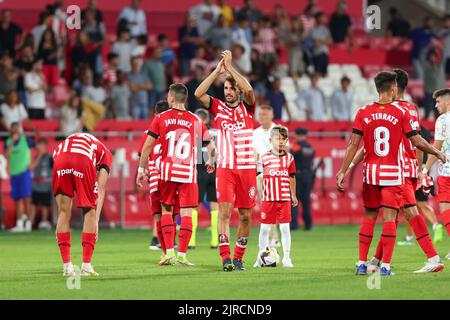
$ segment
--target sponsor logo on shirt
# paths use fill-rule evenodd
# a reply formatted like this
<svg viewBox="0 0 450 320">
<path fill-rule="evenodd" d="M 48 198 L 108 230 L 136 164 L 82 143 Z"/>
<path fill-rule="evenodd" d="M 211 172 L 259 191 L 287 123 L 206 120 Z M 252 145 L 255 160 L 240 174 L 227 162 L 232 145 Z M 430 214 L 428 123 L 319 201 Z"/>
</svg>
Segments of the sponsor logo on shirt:
<svg viewBox="0 0 450 320">
<path fill-rule="evenodd" d="M 241 121 L 237 121 L 236 123 L 230 123 L 222 122 L 221 125 L 224 130 L 235 131 L 243 129 L 245 126 L 245 122 Z"/>
<path fill-rule="evenodd" d="M 84 175 L 84 174 L 80 172 L 75 170 L 76 169 L 70 168 L 72 169 L 65 169 L 57 170 L 57 173 L 58 177 L 64 176 L 65 175 L 70 174 L 74 175 L 74 176 L 82 179 Z"/>
<path fill-rule="evenodd" d="M 288 176 L 289 174 L 287 170 L 278 170 L 273 169 L 269 170 L 269 175 L 274 176 Z"/>
</svg>

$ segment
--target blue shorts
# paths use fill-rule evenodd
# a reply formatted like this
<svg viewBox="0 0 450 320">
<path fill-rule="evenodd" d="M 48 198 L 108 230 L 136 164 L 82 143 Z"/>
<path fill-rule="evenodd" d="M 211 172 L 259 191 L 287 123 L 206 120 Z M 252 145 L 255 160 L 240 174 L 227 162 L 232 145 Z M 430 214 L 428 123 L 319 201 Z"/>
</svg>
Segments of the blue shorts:
<svg viewBox="0 0 450 320">
<path fill-rule="evenodd" d="M 25 198 L 30 198 L 32 194 L 32 179 L 31 172 L 32 171 L 28 170 L 23 173 L 18 175 L 11 176 L 11 197 L 15 200 L 19 200 Z"/>
</svg>

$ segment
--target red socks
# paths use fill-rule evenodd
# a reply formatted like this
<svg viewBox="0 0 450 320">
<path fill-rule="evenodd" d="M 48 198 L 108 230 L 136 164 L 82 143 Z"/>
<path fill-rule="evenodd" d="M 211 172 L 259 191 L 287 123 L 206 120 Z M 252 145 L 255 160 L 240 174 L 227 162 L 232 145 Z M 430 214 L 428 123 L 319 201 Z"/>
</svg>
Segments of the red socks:
<svg viewBox="0 0 450 320">
<path fill-rule="evenodd" d="M 166 248 L 162 231 L 161 226 L 161 221 L 157 221 L 156 224 L 157 234 L 159 242 L 161 246 L 161 248 L 164 254 L 166 254 Z"/>
<path fill-rule="evenodd" d="M 367 258 L 370 247 L 372 241 L 375 223 L 375 221 L 370 219 L 364 218 L 363 222 L 360 228 L 359 237 L 359 260 L 362 261 L 367 261 Z"/>
<path fill-rule="evenodd" d="M 161 220 L 161 229 L 165 245 L 166 246 L 166 250 L 173 249 L 174 247 L 174 238 L 175 230 L 172 215 L 162 215 Z"/>
<path fill-rule="evenodd" d="M 224 234 L 220 234 L 219 237 L 219 247 L 220 255 L 222 259 L 222 264 L 226 259 L 230 259 L 230 246 L 228 237 Z"/>
<path fill-rule="evenodd" d="M 179 239 L 178 250 L 178 252 L 185 253 L 187 252 L 188 246 L 189 243 L 191 238 L 192 232 L 192 217 L 188 216 L 181 216 L 181 221 L 178 239 Z"/>
<path fill-rule="evenodd" d="M 391 262 L 392 257 L 394 249 L 396 238 L 396 223 L 393 221 L 383 222 L 381 240 L 383 247 L 382 261 L 384 263 L 390 264 Z"/>
<path fill-rule="evenodd" d="M 234 250 L 234 259 L 237 259 L 242 260 L 243 256 L 244 256 L 248 241 L 248 237 L 239 237 L 236 243 Z"/>
<path fill-rule="evenodd" d="M 376 250 L 374 256 L 374 258 L 379 259 L 377 260 L 381 261 L 383 252 L 383 244 L 381 238 L 380 238 L 378 242 Z"/>
<path fill-rule="evenodd" d="M 428 231 L 424 218 L 420 215 L 416 215 L 409 220 L 409 222 L 416 236 L 417 241 L 428 258 L 435 257 L 437 253 L 430 237 Z"/>
<path fill-rule="evenodd" d="M 56 233 L 57 241 L 58 247 L 59 245 L 60 252 L 63 262 L 63 263 L 67 263 L 71 262 L 71 255 L 70 257 L 71 249 L 71 235 L 70 231 L 68 232 L 60 233 Z"/>
<path fill-rule="evenodd" d="M 91 259 L 94 251 L 96 240 L 96 234 L 94 233 L 84 233 L 83 231 L 82 236 L 82 241 L 83 253 L 82 262 L 85 263 L 91 263 Z"/>
<path fill-rule="evenodd" d="M 442 213 L 442 220 L 445 228 L 449 236 L 450 234 L 450 210 L 447 210 Z"/>
</svg>

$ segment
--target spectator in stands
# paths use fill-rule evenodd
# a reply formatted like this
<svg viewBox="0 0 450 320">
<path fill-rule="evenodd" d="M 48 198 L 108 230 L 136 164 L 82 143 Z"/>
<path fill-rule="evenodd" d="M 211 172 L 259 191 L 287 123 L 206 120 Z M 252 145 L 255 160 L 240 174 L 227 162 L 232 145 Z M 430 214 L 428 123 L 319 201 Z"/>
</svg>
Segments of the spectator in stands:
<svg viewBox="0 0 450 320">
<path fill-rule="evenodd" d="M 324 92 L 319 88 L 318 84 L 320 77 L 318 74 L 312 74 L 310 77 L 311 82 L 311 86 L 307 89 L 299 94 L 295 101 L 299 109 L 305 110 L 307 120 L 318 121 L 325 121 L 325 115 L 326 109 Z"/>
<path fill-rule="evenodd" d="M 248 65 L 250 62 L 250 58 L 253 41 L 253 36 L 252 31 L 249 25 L 249 23 L 246 17 L 239 17 L 237 26 L 233 29 L 232 34 L 232 42 L 241 45 L 244 49 L 244 59 Z"/>
<path fill-rule="evenodd" d="M 27 95 L 28 111 L 30 119 L 45 119 L 46 96 L 45 94 L 47 90 L 47 84 L 43 72 L 43 62 L 42 58 L 38 57 L 33 61 L 32 70 L 25 75 L 25 87 L 27 91 Z"/>
<path fill-rule="evenodd" d="M 224 26 L 226 27 L 230 27 L 232 24 L 234 19 L 234 15 L 233 10 L 230 6 L 226 5 L 225 0 L 218 0 L 217 2 L 220 10 L 221 15 L 225 16 L 224 17 Z"/>
<path fill-rule="evenodd" d="M 402 37 L 408 37 L 411 29 L 411 26 L 409 22 L 401 16 L 396 7 L 391 7 L 389 10 L 390 19 L 387 26 L 387 36 Z"/>
<path fill-rule="evenodd" d="M 443 42 L 443 56 L 445 63 L 446 76 L 449 81 L 450 79 L 450 14 L 447 14 L 447 15 L 443 17 L 443 25 L 441 30 L 440 31 L 439 35 Z"/>
<path fill-rule="evenodd" d="M 251 61 L 251 60 L 247 58 L 246 52 L 244 46 L 238 43 L 234 43 L 232 47 L 232 54 L 233 58 L 232 62 L 234 67 L 242 74 L 246 76 L 252 71 L 251 66 L 252 68 Z"/>
<path fill-rule="evenodd" d="M 40 138 L 37 143 L 36 148 L 36 154 L 34 160 L 31 165 L 31 170 L 33 171 L 32 188 L 32 198 L 30 212 L 30 219 L 34 225 L 34 223 L 37 210 L 40 210 L 41 218 L 38 227 L 41 230 L 50 230 L 52 226 L 50 219 L 52 195 L 52 180 L 53 158 L 47 151 L 48 140 L 44 138 Z"/>
<path fill-rule="evenodd" d="M 256 49 L 252 49 L 251 56 L 251 72 L 248 77 L 251 84 L 254 90 L 257 103 L 257 105 L 262 103 L 262 99 L 263 100 L 267 91 L 265 85 L 267 78 L 267 69 L 264 63 L 258 50 Z"/>
<path fill-rule="evenodd" d="M 195 20 L 188 12 L 185 19 L 185 25 L 179 28 L 178 33 L 178 37 L 180 44 L 179 50 L 179 54 L 180 76 L 184 77 L 189 75 L 190 65 L 190 61 L 194 58 L 197 47 L 203 42 L 202 38 L 199 35 L 198 29 L 197 29 Z"/>
<path fill-rule="evenodd" d="M 318 73 L 322 76 L 326 76 L 329 60 L 329 50 L 328 46 L 332 44 L 332 41 L 328 27 L 324 23 L 324 15 L 321 11 L 315 15 L 316 20 L 315 25 L 310 32 L 310 36 L 314 42 L 313 55 L 313 62 L 315 73 Z"/>
<path fill-rule="evenodd" d="M 32 29 L 31 33 L 33 37 L 34 43 L 33 49 L 37 51 L 40 43 L 41 43 L 41 40 L 42 36 L 47 29 L 50 21 L 50 14 L 45 10 L 39 14 L 39 24 Z"/>
<path fill-rule="evenodd" d="M 302 15 L 300 16 L 302 20 L 305 30 L 305 32 L 309 33 L 311 31 L 315 24 L 315 18 L 316 14 L 320 12 L 320 8 L 316 5 L 316 1 L 314 0 L 308 0 L 308 4 L 306 5 Z"/>
<path fill-rule="evenodd" d="M 116 83 L 117 79 L 117 75 L 119 63 L 119 58 L 117 54 L 113 52 L 110 52 L 107 57 L 107 64 L 105 65 L 104 72 L 104 76 L 105 84 L 107 88 L 110 88 Z"/>
<path fill-rule="evenodd" d="M 274 78 L 273 82 L 270 84 L 270 88 L 267 90 L 266 97 L 268 104 L 273 108 L 274 120 L 282 120 L 283 109 L 285 110 L 288 116 L 290 122 L 292 118 L 288 104 L 284 94 L 281 90 L 281 78 Z"/>
<path fill-rule="evenodd" d="M 95 71 L 98 70 L 97 65 L 99 52 L 98 47 L 94 44 L 90 42 L 87 32 L 81 31 L 77 35 L 76 43 L 71 53 L 71 57 L 74 68 L 75 73 L 79 74 L 81 65 L 88 64 L 91 69 Z"/>
<path fill-rule="evenodd" d="M 353 92 L 350 88 L 351 79 L 344 75 L 341 79 L 341 87 L 336 89 L 332 94 L 330 100 L 331 111 L 333 120 L 342 121 L 351 121 L 352 119 Z"/>
<path fill-rule="evenodd" d="M 22 123 L 24 122 L 28 128 L 34 129 L 30 121 L 29 122 L 28 114 L 23 104 L 19 100 L 16 91 L 12 90 L 6 94 L 5 102 L 1 104 L 0 108 L 1 116 L 1 123 L 4 129 L 10 131 L 12 123 L 18 123 L 20 132 L 23 132 L 23 128 Z"/>
<path fill-rule="evenodd" d="M 340 43 L 345 41 L 347 37 L 351 36 L 351 25 L 352 25 L 350 17 L 347 13 L 347 6 L 345 1 L 340 1 L 337 6 L 336 11 L 332 15 L 330 19 L 329 26 L 329 30 L 331 31 L 331 35 L 334 43 Z"/>
<path fill-rule="evenodd" d="M 158 34 L 158 45 L 161 49 L 161 61 L 164 65 L 166 84 L 167 87 L 174 82 L 173 80 L 174 68 L 176 64 L 176 55 L 174 51 L 170 46 L 168 37 L 164 34 Z"/>
<path fill-rule="evenodd" d="M 198 65 L 194 68 L 193 72 L 193 76 L 192 79 L 187 82 L 186 86 L 188 90 L 188 110 L 194 113 L 197 109 L 202 108 L 202 104 L 196 99 L 194 93 L 197 88 L 200 84 L 205 78 L 205 69 L 202 65 Z"/>
<path fill-rule="evenodd" d="M 412 41 L 411 57 L 412 61 L 413 71 L 413 78 L 418 79 L 424 80 L 424 73 L 421 58 L 425 55 L 424 50 L 429 47 L 430 42 L 437 37 L 433 30 L 433 19 L 430 17 L 425 17 L 423 21 L 423 27 L 418 27 L 412 30 L 409 36 Z"/>
<path fill-rule="evenodd" d="M 127 75 L 119 70 L 117 73 L 117 82 L 112 86 L 110 94 L 111 104 L 113 114 L 115 119 L 120 120 L 128 120 L 131 118 L 129 113 L 130 107 L 130 102 L 131 92 L 129 88 L 128 83 Z"/>
<path fill-rule="evenodd" d="M 102 21 L 98 21 L 96 16 L 96 12 L 99 12 L 94 9 L 86 9 L 84 12 L 85 16 L 84 17 L 82 30 L 88 34 L 89 38 L 92 43 L 100 43 L 104 40 L 106 32 L 105 26 Z"/>
<path fill-rule="evenodd" d="M 289 72 L 290 76 L 295 78 L 300 77 L 305 73 L 306 69 L 304 58 L 304 44 L 306 37 L 306 33 L 301 19 L 298 17 L 293 19 L 292 23 L 291 28 L 287 34 L 285 41 L 286 45 L 289 49 Z"/>
<path fill-rule="evenodd" d="M 148 90 L 152 90 L 152 84 L 144 71 L 142 74 L 140 71 L 139 59 L 136 57 L 131 58 L 132 71 L 128 75 L 128 80 L 129 86 L 131 93 L 131 111 L 134 119 L 149 119 L 149 113 Z"/>
<path fill-rule="evenodd" d="M 262 15 L 261 11 L 257 8 L 256 1 L 257 0 L 244 0 L 244 5 L 241 10 L 237 14 L 240 19 L 244 18 L 249 21 L 249 22 L 252 27 L 257 25 L 261 20 L 262 19 Z"/>
<path fill-rule="evenodd" d="M 26 95 L 26 91 L 24 81 L 25 75 L 32 70 L 32 66 L 34 58 L 33 51 L 32 47 L 28 45 L 24 45 L 21 50 L 20 55 L 15 65 L 19 71 L 19 75 L 17 85 L 17 92 L 21 101 L 25 105 L 27 105 Z"/>
<path fill-rule="evenodd" d="M 145 35 L 140 35 L 142 36 L 138 36 L 133 44 L 133 48 L 131 54 L 132 57 L 139 57 L 141 60 L 142 61 L 147 51 L 147 36 Z"/>
<path fill-rule="evenodd" d="M 211 47 L 219 47 L 222 51 L 231 49 L 232 40 L 231 33 L 231 29 L 225 25 L 225 16 L 221 14 L 218 16 L 217 23 L 208 30 L 205 35 L 206 40 Z"/>
<path fill-rule="evenodd" d="M 73 91 L 67 103 L 61 109 L 60 125 L 60 129 L 65 137 L 66 137 L 76 132 L 81 132 L 83 128 L 81 119 L 83 110 L 82 108 L 82 104 L 80 95 L 75 91 Z"/>
<path fill-rule="evenodd" d="M 112 47 L 112 52 L 117 54 L 119 58 L 119 64 L 118 68 L 124 72 L 128 74 L 131 70 L 130 59 L 131 59 L 132 45 L 130 37 L 131 35 L 129 29 L 123 29 L 119 31 L 119 36 L 118 41 L 115 42 Z"/>
<path fill-rule="evenodd" d="M 424 89 L 425 93 L 423 101 L 424 111 L 424 119 L 428 119 L 429 115 L 433 112 L 435 106 L 435 102 L 433 98 L 433 92 L 438 89 L 446 87 L 445 76 L 445 63 L 442 56 L 441 52 L 438 51 L 438 48 L 434 48 L 429 51 L 427 58 L 423 66 L 424 78 Z"/>
<path fill-rule="evenodd" d="M 160 47 L 155 47 L 152 51 L 150 59 L 144 62 L 143 67 L 142 65 L 141 73 L 146 76 L 148 80 L 150 80 L 152 87 L 149 94 L 148 108 L 153 108 L 157 101 L 165 99 L 166 93 L 167 83 L 165 77 L 164 69 L 164 65 L 161 61 L 161 55 L 162 51 Z"/>
<path fill-rule="evenodd" d="M 14 201 L 15 209 L 17 220 L 16 227 L 10 230 L 16 232 L 29 232 L 32 230 L 32 226 L 29 209 L 32 192 L 32 178 L 29 168 L 31 160 L 31 148 L 35 146 L 34 141 L 27 138 L 24 134 L 20 132 L 20 128 L 19 123 L 12 123 L 10 129 L 10 135 L 5 142 L 4 149 L 9 163 L 11 190 L 11 196 Z"/>
<path fill-rule="evenodd" d="M 104 88 L 103 79 L 101 75 L 94 75 L 93 79 L 92 84 L 85 88 L 84 89 L 84 96 L 100 104 L 105 105 L 106 99 L 107 98 L 105 89 Z"/>
<path fill-rule="evenodd" d="M 82 105 L 82 117 L 81 119 L 83 127 L 83 131 L 92 132 L 98 124 L 102 121 L 105 116 L 106 111 L 103 105 L 91 100 L 86 97 L 81 97 Z"/>
<path fill-rule="evenodd" d="M 275 6 L 274 15 L 272 19 L 275 26 L 277 26 L 278 31 L 280 35 L 284 35 L 288 32 L 289 32 L 291 25 L 290 18 L 288 14 L 282 4 L 277 3 Z"/>
<path fill-rule="evenodd" d="M 86 19 L 86 15 L 87 11 L 91 11 L 94 13 L 95 19 L 97 22 L 98 23 L 102 23 L 103 21 L 103 17 L 102 13 L 97 7 L 97 0 L 89 0 L 88 3 L 87 7 L 81 12 L 81 17 L 82 23 L 85 23 Z"/>
<path fill-rule="evenodd" d="M 11 9 L 3 9 L 1 13 L 0 30 L 0 51 L 7 51 L 10 57 L 14 59 L 16 54 L 16 42 L 18 37 L 22 35 L 22 29 L 16 24 L 12 20 Z"/>
<path fill-rule="evenodd" d="M 39 44 L 37 54 L 38 57 L 43 60 L 43 69 L 42 69 L 46 82 L 50 87 L 55 86 L 59 83 L 59 72 L 58 68 L 57 59 L 58 50 L 55 35 L 52 29 L 46 29 L 43 34 L 41 38 L 41 42 Z"/>
<path fill-rule="evenodd" d="M 197 5 L 190 9 L 190 13 L 196 21 L 199 35 L 203 37 L 211 27 L 215 25 L 218 17 L 221 13 L 220 9 L 217 5 L 213 4 L 213 0 L 205 0 L 204 2 Z"/>
<path fill-rule="evenodd" d="M 147 24 L 145 12 L 139 8 L 141 0 L 132 0 L 131 5 L 124 8 L 119 15 L 118 19 L 119 21 L 119 32 L 124 29 L 130 30 L 131 37 L 135 38 L 141 35 L 147 35 Z M 122 71 L 128 72 L 126 69 Z"/>
<path fill-rule="evenodd" d="M 265 16 L 262 20 L 261 26 L 258 30 L 258 34 L 261 44 L 261 48 L 260 52 L 263 56 L 264 61 L 269 64 L 276 60 L 276 55 L 275 48 L 276 40 L 277 36 L 274 30 L 275 28 L 271 19 L 269 16 Z"/>
<path fill-rule="evenodd" d="M 6 93 L 12 90 L 16 90 L 18 83 L 19 71 L 13 64 L 13 59 L 9 56 L 7 52 L 4 52 L 0 59 L 0 102 L 4 101 Z"/>
</svg>

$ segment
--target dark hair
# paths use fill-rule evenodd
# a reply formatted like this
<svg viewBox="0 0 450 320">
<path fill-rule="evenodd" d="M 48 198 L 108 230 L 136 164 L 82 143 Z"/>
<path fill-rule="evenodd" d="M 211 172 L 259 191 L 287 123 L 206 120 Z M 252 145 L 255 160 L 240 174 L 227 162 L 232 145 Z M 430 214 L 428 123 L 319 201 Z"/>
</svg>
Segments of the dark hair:
<svg viewBox="0 0 450 320">
<path fill-rule="evenodd" d="M 317 12 L 314 16 L 317 21 L 319 19 L 324 16 L 323 12 Z"/>
<path fill-rule="evenodd" d="M 118 58 L 118 54 L 114 53 L 115 52 L 110 52 L 109 54 L 108 52 L 107 59 L 109 61 L 110 61 L 116 58 Z"/>
<path fill-rule="evenodd" d="M 398 9 L 395 7 L 390 7 L 389 12 L 390 15 L 397 15 L 398 13 Z"/>
<path fill-rule="evenodd" d="M 170 107 L 167 101 L 168 100 L 161 100 L 157 102 L 156 102 L 155 106 L 155 110 L 156 114 L 159 114 L 169 109 L 170 109 Z"/>
<path fill-rule="evenodd" d="M 186 103 L 188 96 L 188 90 L 186 86 L 184 84 L 180 83 L 174 83 L 169 86 L 169 91 L 174 98 L 177 103 Z"/>
<path fill-rule="evenodd" d="M 47 145 L 48 144 L 48 140 L 44 137 L 40 137 L 37 141 L 38 144 L 42 143 Z"/>
<path fill-rule="evenodd" d="M 350 84 L 351 80 L 348 76 L 344 75 L 341 79 L 341 83 L 343 83 L 345 81 L 349 82 Z"/>
<path fill-rule="evenodd" d="M 55 34 L 53 30 L 49 28 L 48 28 L 43 32 L 38 48 L 38 52 L 42 54 L 43 46 L 45 39 L 45 35 L 48 33 L 50 33 L 51 37 L 52 46 L 55 51 L 57 49 L 57 45 L 56 38 Z"/>
<path fill-rule="evenodd" d="M 380 93 L 388 91 L 390 87 L 394 84 L 396 84 L 396 80 L 397 76 L 395 72 L 389 71 L 381 71 L 376 75 L 374 80 L 376 88 L 378 93 Z"/>
<path fill-rule="evenodd" d="M 281 126 L 282 125 L 277 125 L 272 128 L 270 132 L 270 136 L 272 137 L 276 134 L 282 135 L 281 136 L 286 139 L 287 137 L 288 139 L 288 131 L 287 127 Z"/>
<path fill-rule="evenodd" d="M 445 88 L 441 89 L 434 91 L 433 96 L 434 99 L 439 98 L 437 97 L 443 96 L 450 95 L 450 88 Z"/>
<path fill-rule="evenodd" d="M 396 73 L 397 77 L 396 79 L 397 83 L 397 87 L 403 92 L 406 88 L 408 84 L 408 78 L 409 80 L 408 74 L 405 70 L 398 68 L 394 68 L 392 71 Z"/>
<path fill-rule="evenodd" d="M 159 34 L 157 38 L 157 41 L 160 42 L 169 38 L 167 36 L 166 34 Z"/>
<path fill-rule="evenodd" d="M 236 88 L 237 87 L 237 83 L 235 79 L 232 76 L 228 76 L 226 77 L 224 82 L 229 82 L 233 88 Z"/>
<path fill-rule="evenodd" d="M 264 104 L 260 106 L 260 109 L 263 110 L 267 110 L 273 112 L 273 107 L 267 104 Z"/>
</svg>

